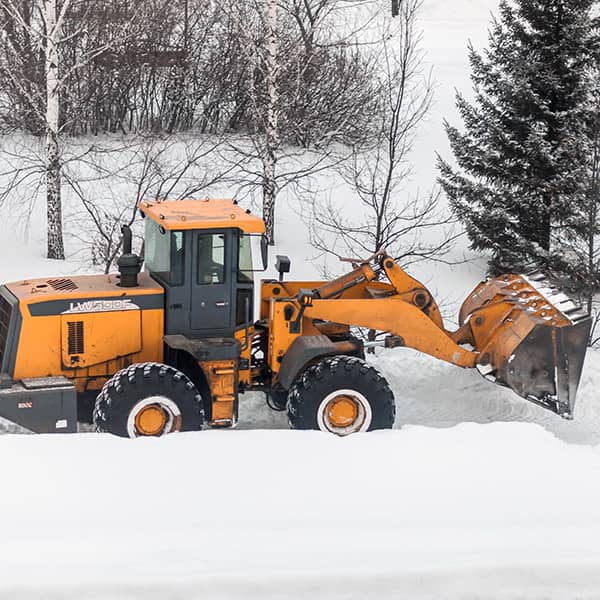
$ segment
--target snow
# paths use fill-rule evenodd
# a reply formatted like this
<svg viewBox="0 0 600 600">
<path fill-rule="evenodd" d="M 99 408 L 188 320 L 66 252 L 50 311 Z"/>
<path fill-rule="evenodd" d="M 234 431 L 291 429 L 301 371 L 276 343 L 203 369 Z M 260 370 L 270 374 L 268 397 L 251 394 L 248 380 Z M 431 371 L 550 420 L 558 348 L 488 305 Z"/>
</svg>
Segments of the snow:
<svg viewBox="0 0 600 600">
<path fill-rule="evenodd" d="M 258 431 L 212 431 L 133 441 L 93 435 L 61 436 L 6 436 L 0 439 L 0 451 L 6 457 L 4 480 L 11 483 L 2 493 L 1 586 L 7 597 L 54 598 L 231 598 L 278 597 L 357 598 L 364 597 L 425 598 L 537 598 L 551 590 L 554 597 L 593 597 L 600 587 L 600 502 L 600 452 L 598 447 L 566 445 L 537 425 L 497 423 L 488 425 L 464 424 L 443 431 L 414 425 L 395 431 L 361 434 L 342 439 L 316 432 Z"/>
<path fill-rule="evenodd" d="M 506 600 L 600 598 L 600 409 L 596 398 L 600 383 L 600 352 L 587 354 L 574 421 L 568 422 L 484 380 L 476 370 L 463 370 L 407 349 L 379 350 L 371 359 L 390 381 L 396 396 L 398 416 L 395 430 L 337 438 L 323 433 L 288 431 L 285 414 L 269 411 L 261 394 L 245 394 L 241 402 L 238 430 L 178 434 L 162 439 L 125 440 L 92 434 L 42 436 L 0 435 L 4 484 L 0 496 L 0 598 L 51 599 L 309 598 L 488 599 Z M 423 17 L 424 43 L 438 83 L 436 103 L 416 147 L 414 186 L 429 189 L 435 177 L 435 151 L 446 148 L 442 119 L 456 120 L 453 104 L 454 86 L 468 91 L 466 38 L 478 46 L 485 43 L 489 12 L 497 7 L 494 0 L 462 0 L 452 3 L 425 0 Z M 65 263 L 43 260 L 43 204 L 39 204 L 29 227 L 17 222 L 9 202 L 0 208 L 4 228 L 0 242 L 0 281 L 61 274 L 84 270 L 78 256 Z M 457 264 L 417 264 L 411 272 L 429 286 L 451 324 L 462 300 L 484 274 L 485 258 L 469 252 L 463 240 L 454 253 Z M 292 278 L 315 278 L 319 268 L 291 195 L 278 206 L 279 252 L 292 256 Z M 118 186 L 112 194 L 127 193 Z"/>
</svg>

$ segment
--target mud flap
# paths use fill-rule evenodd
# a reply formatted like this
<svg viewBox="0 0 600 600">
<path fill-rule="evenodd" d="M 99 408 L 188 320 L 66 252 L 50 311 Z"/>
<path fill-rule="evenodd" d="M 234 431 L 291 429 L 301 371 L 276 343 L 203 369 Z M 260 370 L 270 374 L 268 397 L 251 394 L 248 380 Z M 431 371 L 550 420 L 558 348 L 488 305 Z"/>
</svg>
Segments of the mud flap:
<svg viewBox="0 0 600 600">
<path fill-rule="evenodd" d="M 536 325 L 531 332 L 517 347 L 509 358 L 499 366 L 496 375 L 497 382 L 510 388 L 519 395 L 556 413 L 564 418 L 572 418 L 579 382 L 581 377 L 591 325 L 591 319 L 586 319 L 568 327 L 550 327 L 543 325 Z"/>
<path fill-rule="evenodd" d="M 48 378 L 24 379 L 0 390 L 0 418 L 15 424 L 29 432 L 38 433 L 72 433 L 77 431 L 77 401 L 75 388 L 69 379 L 62 377 L 50 377 Z"/>
</svg>

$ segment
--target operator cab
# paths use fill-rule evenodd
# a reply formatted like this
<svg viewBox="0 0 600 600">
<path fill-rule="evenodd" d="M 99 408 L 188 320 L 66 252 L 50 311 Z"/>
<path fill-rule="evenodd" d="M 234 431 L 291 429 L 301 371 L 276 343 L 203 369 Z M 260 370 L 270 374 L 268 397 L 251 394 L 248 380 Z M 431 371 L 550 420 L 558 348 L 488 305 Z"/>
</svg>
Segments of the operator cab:
<svg viewBox="0 0 600 600">
<path fill-rule="evenodd" d="M 234 332 L 252 322 L 254 290 L 252 248 L 260 241 L 264 263 L 266 258 L 263 220 L 248 213 L 232 200 L 186 200 L 169 202 L 141 203 L 140 210 L 145 216 L 145 269 L 165 288 L 165 335 L 180 334 L 190 337 L 232 336 Z"/>
</svg>

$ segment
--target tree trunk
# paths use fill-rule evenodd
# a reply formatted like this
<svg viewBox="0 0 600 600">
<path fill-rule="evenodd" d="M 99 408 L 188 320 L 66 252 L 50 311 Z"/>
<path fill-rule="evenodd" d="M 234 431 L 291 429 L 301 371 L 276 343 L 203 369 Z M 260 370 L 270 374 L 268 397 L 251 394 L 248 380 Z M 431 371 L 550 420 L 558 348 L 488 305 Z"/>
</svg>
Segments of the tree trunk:
<svg viewBox="0 0 600 600">
<path fill-rule="evenodd" d="M 267 154 L 263 160 L 263 219 L 265 223 L 266 233 L 269 245 L 274 245 L 274 238 L 275 228 L 274 224 L 275 208 L 275 204 L 277 192 L 275 175 L 276 171 L 276 156 L 267 149 Z"/>
<path fill-rule="evenodd" d="M 62 208 L 61 191 L 60 168 L 59 147 L 56 133 L 48 127 L 47 140 L 47 169 L 46 173 L 47 195 L 47 256 L 51 259 L 58 259 L 62 260 L 65 258 L 64 251 L 62 224 Z"/>
<path fill-rule="evenodd" d="M 51 259 L 65 259 L 62 226 L 61 174 L 60 152 L 58 139 L 59 127 L 59 114 L 60 106 L 58 65 L 59 67 L 56 0 L 45 0 L 46 40 L 46 62 L 45 66 L 46 76 L 46 153 L 47 223 L 47 256 Z"/>
<path fill-rule="evenodd" d="M 270 246 L 274 244 L 275 234 L 275 205 L 277 192 L 276 175 L 277 151 L 280 142 L 278 117 L 279 103 L 278 75 L 277 4 L 276 0 L 266 0 L 268 4 L 267 9 L 267 28 L 266 84 L 267 90 L 266 148 L 263 160 L 263 217 L 266 227 L 266 232 Z"/>
</svg>

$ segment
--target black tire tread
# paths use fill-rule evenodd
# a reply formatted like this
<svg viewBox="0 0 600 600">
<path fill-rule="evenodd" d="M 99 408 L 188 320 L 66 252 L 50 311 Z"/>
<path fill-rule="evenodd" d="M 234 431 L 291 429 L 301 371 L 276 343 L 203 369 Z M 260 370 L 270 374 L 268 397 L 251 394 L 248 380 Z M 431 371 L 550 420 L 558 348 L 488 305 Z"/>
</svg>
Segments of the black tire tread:
<svg viewBox="0 0 600 600">
<path fill-rule="evenodd" d="M 173 367 L 162 363 L 149 362 L 133 364 L 117 373 L 105 383 L 97 397 L 93 412 L 93 422 L 97 432 L 110 433 L 126 437 L 126 416 L 135 403 L 149 393 L 161 393 L 176 402 L 182 413 L 182 431 L 197 430 L 202 428 L 204 420 L 202 399 L 195 386 L 187 376 Z M 143 391 L 151 386 L 150 392 Z"/>
<path fill-rule="evenodd" d="M 296 379 L 290 388 L 288 395 L 288 419 L 291 429 L 317 429 L 317 409 L 323 397 L 336 388 L 354 387 L 365 395 L 371 405 L 373 416 L 369 431 L 393 427 L 396 411 L 394 396 L 387 381 L 374 366 L 357 357 L 341 355 L 323 359 L 304 370 Z"/>
</svg>

